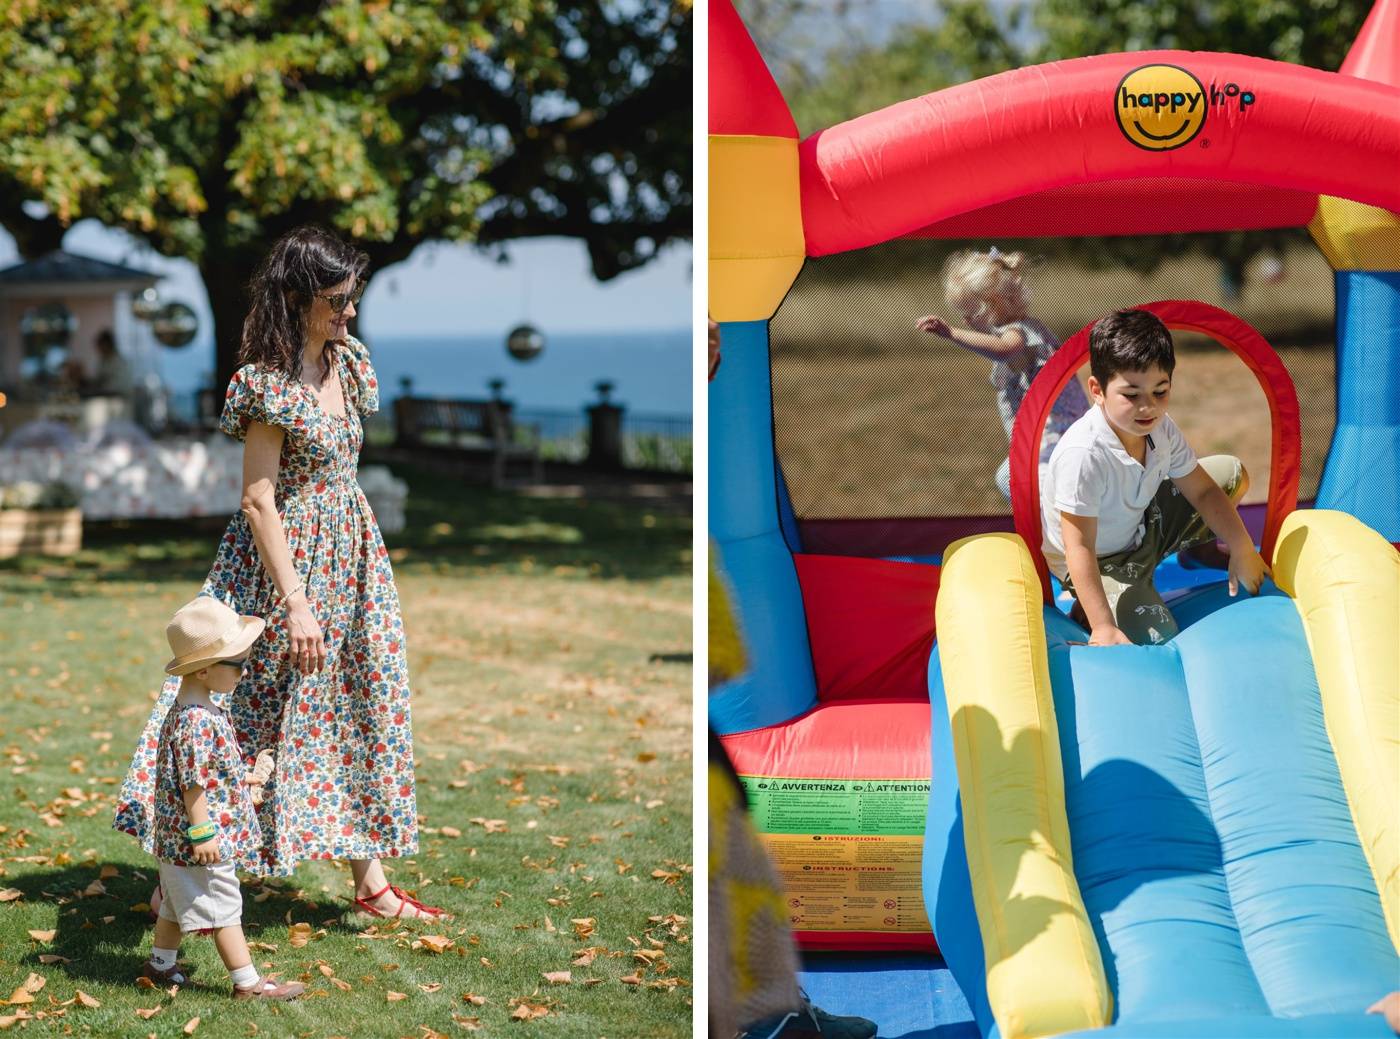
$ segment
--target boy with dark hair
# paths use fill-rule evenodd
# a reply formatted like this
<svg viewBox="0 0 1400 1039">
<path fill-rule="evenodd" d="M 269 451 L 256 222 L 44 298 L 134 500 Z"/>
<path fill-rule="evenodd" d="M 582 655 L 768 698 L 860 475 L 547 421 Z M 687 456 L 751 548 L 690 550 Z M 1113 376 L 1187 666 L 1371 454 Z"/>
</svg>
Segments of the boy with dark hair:
<svg viewBox="0 0 1400 1039">
<path fill-rule="evenodd" d="M 1076 597 L 1075 617 L 1091 629 L 1090 645 L 1165 643 L 1179 631 L 1154 585 L 1153 572 L 1162 559 L 1176 551 L 1220 539 L 1228 546 L 1230 595 L 1236 595 L 1241 584 L 1255 594 L 1267 569 L 1235 507 L 1249 486 L 1243 464 L 1233 456 L 1212 456 L 1199 461 L 1167 412 L 1175 361 L 1172 335 L 1156 316 L 1143 310 L 1121 310 L 1098 321 L 1090 332 L 1090 390 L 1094 406 L 1067 430 L 1054 450 L 1041 491 L 1045 557 L 1050 568 Z"/>
</svg>

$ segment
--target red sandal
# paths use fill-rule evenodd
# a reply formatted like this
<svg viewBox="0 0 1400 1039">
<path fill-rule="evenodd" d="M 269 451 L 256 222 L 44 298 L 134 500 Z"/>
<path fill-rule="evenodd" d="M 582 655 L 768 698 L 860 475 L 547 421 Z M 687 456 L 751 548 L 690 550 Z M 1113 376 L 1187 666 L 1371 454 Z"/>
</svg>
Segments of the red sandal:
<svg viewBox="0 0 1400 1039">
<path fill-rule="evenodd" d="M 384 889 L 365 898 L 355 897 L 352 901 L 361 911 L 380 918 L 400 918 L 405 906 L 411 905 L 417 910 L 421 918 L 450 920 L 453 916 L 441 908 L 424 905 L 411 895 L 392 884 L 388 884 Z M 400 905 L 392 916 L 370 904 L 391 891 L 400 899 Z"/>
</svg>

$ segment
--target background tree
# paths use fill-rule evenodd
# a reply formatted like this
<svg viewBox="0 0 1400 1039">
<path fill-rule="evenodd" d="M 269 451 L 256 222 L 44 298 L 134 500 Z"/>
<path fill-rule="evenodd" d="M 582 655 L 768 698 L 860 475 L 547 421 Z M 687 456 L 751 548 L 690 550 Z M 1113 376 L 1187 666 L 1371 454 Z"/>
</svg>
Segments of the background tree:
<svg viewBox="0 0 1400 1039">
<path fill-rule="evenodd" d="M 189 258 L 200 270 L 213 312 L 219 385 L 231 375 L 243 317 L 244 287 L 254 263 L 278 234 L 309 221 L 337 228 L 369 253 L 375 270 L 404 259 L 426 240 L 449 240 L 497 247 L 522 236 L 564 235 L 586 242 L 595 275 L 603 280 L 648 262 L 669 242 L 690 237 L 691 12 L 688 0 L 362 0 L 333 4 L 243 0 L 125 0 L 80 6 L 57 0 L 26 0 L 0 26 L 0 218 L 26 258 L 58 247 L 72 222 L 89 217 L 137 236 L 165 255 Z"/>
</svg>

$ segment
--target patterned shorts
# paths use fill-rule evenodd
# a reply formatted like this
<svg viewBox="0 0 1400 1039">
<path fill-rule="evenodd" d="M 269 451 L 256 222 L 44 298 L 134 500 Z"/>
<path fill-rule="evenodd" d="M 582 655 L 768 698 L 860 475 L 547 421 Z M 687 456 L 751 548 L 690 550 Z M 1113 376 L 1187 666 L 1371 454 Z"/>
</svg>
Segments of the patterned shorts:
<svg viewBox="0 0 1400 1039">
<path fill-rule="evenodd" d="M 1153 573 L 1164 558 L 1179 550 L 1213 541 L 1216 536 L 1171 480 L 1165 480 L 1145 512 L 1143 541 L 1138 547 L 1098 558 L 1099 569 L 1106 595 L 1118 627 L 1136 644 L 1157 644 L 1169 641 L 1180 629 L 1153 585 Z M 1230 455 L 1216 455 L 1199 459 L 1201 465 L 1235 504 L 1245 491 L 1244 467 L 1238 458 Z M 1075 591 L 1067 576 L 1063 583 L 1068 591 Z"/>
</svg>

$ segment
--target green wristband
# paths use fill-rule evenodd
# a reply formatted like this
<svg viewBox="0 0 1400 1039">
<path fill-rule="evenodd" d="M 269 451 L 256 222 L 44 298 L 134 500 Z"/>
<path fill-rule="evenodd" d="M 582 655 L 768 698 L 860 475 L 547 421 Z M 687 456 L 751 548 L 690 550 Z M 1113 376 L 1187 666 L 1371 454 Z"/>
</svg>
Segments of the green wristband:
<svg viewBox="0 0 1400 1039">
<path fill-rule="evenodd" d="M 214 838 L 218 834 L 213 821 L 207 821 L 187 828 L 186 833 L 189 840 L 195 844 L 203 843 Z"/>
</svg>

